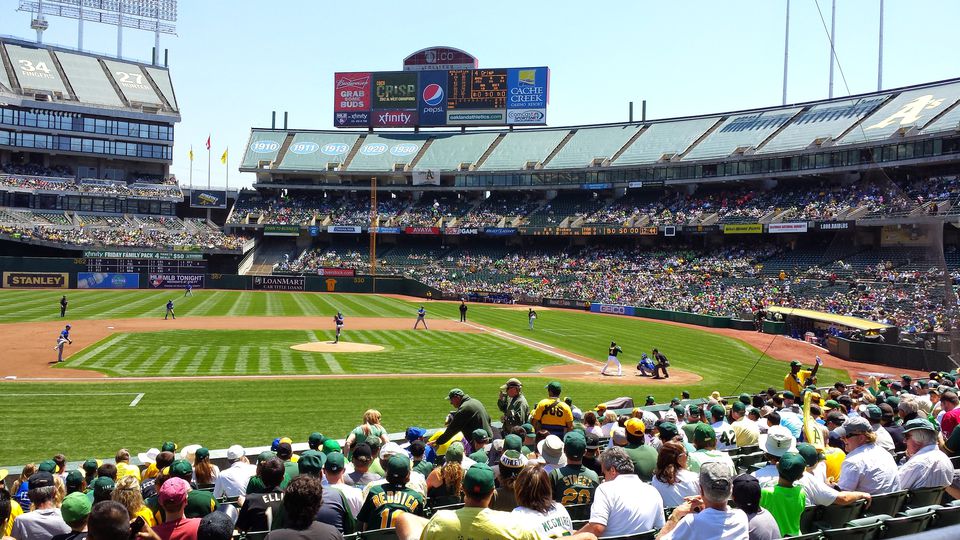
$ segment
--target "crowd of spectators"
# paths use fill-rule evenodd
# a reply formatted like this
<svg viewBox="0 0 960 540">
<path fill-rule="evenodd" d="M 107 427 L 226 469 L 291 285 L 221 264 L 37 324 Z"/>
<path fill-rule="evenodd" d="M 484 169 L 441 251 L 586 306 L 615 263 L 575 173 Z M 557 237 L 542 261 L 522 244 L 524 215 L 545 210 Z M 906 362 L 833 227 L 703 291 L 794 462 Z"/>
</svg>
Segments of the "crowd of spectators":
<svg viewBox="0 0 960 540">
<path fill-rule="evenodd" d="M 7 164 L 0 167 L 0 187 L 18 188 L 33 191 L 47 191 L 89 193 L 135 197 L 174 199 L 182 200 L 183 195 L 174 177 L 164 179 L 148 178 L 138 178 L 130 182 L 89 179 L 76 180 L 76 175 L 64 167 L 47 168 L 30 164 L 26 165 L 15 165 Z"/>
<path fill-rule="evenodd" d="M 938 512 L 945 497 L 960 499 L 960 470 L 950 461 L 960 455 L 960 407 L 956 372 L 931 372 L 929 378 L 860 379 L 817 388 L 818 363 L 810 370 L 793 361 L 781 391 L 771 388 L 724 398 L 719 392 L 693 401 L 687 392 L 660 407 L 651 395 L 643 407 L 603 403 L 577 407 L 558 381 L 547 385 L 545 395 L 527 397 L 522 381 L 512 377 L 501 388 L 497 401 L 502 427 L 498 429 L 482 400 L 454 387 L 446 394 L 452 410 L 437 430 L 408 425 L 401 441 L 392 441 L 379 410 L 366 410 L 360 424 L 340 439 L 312 432 L 303 444 L 281 436 L 257 456 L 238 444 L 227 449 L 222 468 L 213 463 L 207 447 L 166 442 L 133 457 L 127 449 L 119 449 L 112 464 L 90 458 L 74 469 L 63 454 L 25 466 L 9 490 L 0 486 L 0 533 L 16 540 L 46 540 L 89 536 L 91 540 L 121 540 L 128 537 L 103 536 L 105 514 L 115 514 L 113 526 L 127 535 L 134 521 L 144 540 L 226 540 L 239 533 L 275 539 L 335 540 L 352 533 L 392 528 L 398 540 L 480 537 L 501 540 L 533 540 L 568 536 L 584 540 L 648 533 L 664 539 L 738 538 L 762 539 L 788 537 L 846 525 L 802 519 L 809 506 L 825 517 L 830 507 L 850 507 L 853 520 L 868 506 L 884 521 L 908 506 L 914 514 Z M 813 393 L 808 411 L 800 410 L 806 393 Z M 421 423 L 440 425 L 439 419 L 422 418 Z"/>
</svg>

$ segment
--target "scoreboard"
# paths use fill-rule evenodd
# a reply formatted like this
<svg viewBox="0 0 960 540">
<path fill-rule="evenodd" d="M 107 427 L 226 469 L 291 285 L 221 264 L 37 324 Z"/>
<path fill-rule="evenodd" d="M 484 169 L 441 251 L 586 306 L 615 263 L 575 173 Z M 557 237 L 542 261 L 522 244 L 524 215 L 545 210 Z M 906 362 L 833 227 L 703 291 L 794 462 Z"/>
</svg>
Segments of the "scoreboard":
<svg viewBox="0 0 960 540">
<path fill-rule="evenodd" d="M 505 109 L 507 101 L 507 69 L 479 69 L 477 70 L 453 70 L 448 72 L 448 95 L 447 104 L 448 110 L 469 109 Z"/>
<path fill-rule="evenodd" d="M 207 274 L 207 262 L 203 260 L 145 259 L 139 258 L 102 258 L 98 257 L 88 258 L 84 259 L 87 272 L 108 273 L 141 273 L 164 274 Z"/>
</svg>

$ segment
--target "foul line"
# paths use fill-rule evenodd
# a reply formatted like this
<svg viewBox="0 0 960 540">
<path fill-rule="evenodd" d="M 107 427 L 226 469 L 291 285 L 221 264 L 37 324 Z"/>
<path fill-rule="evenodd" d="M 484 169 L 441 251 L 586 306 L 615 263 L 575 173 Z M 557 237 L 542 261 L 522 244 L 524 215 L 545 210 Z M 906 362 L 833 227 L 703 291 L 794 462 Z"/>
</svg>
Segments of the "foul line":
<svg viewBox="0 0 960 540">
<path fill-rule="evenodd" d="M 129 407 L 136 407 L 137 405 L 144 396 L 146 394 L 140 392 L 130 404 Z"/>
<path fill-rule="evenodd" d="M 561 350 L 546 344 L 537 341 L 512 334 L 498 329 L 475 325 L 468 322 L 463 323 L 473 328 L 488 332 L 502 338 L 558 357 L 567 360 L 594 368 L 599 364 L 580 359 L 565 353 Z"/>
<path fill-rule="evenodd" d="M 0 398 L 5 397 L 31 397 L 35 396 L 46 397 L 83 396 L 85 397 L 92 396 L 125 396 L 134 395 L 136 396 L 129 405 L 129 407 L 136 407 L 140 400 L 144 397 L 145 393 L 124 392 L 124 393 L 48 393 L 30 393 L 16 394 L 6 393 L 0 394 Z"/>
</svg>

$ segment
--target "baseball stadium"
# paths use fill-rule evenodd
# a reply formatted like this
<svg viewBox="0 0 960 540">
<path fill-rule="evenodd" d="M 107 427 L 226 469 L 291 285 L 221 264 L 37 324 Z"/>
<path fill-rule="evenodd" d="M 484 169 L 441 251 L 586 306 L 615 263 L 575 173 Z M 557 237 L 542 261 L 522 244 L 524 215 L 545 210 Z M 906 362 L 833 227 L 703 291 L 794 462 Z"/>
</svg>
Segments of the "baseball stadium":
<svg viewBox="0 0 960 540">
<path fill-rule="evenodd" d="M 153 59 L 137 59 L 0 35 L 0 407 L 5 411 L 0 458 L 0 537 L 43 540 L 78 529 L 68 520 L 87 497 L 83 533 L 100 540 L 98 507 L 130 487 L 141 499 L 126 511 L 144 539 L 168 540 L 172 514 L 202 533 L 207 519 L 230 517 L 225 538 L 257 540 L 291 530 L 316 537 L 373 540 L 452 538 L 748 538 L 956 538 L 960 529 L 960 420 L 956 291 L 960 277 L 960 77 L 797 103 L 783 104 L 660 119 L 632 116 L 624 122 L 558 126 L 546 124 L 552 72 L 546 67 L 488 68 L 463 49 L 436 46 L 413 52 L 396 71 L 365 71 L 359 60 L 342 63 L 334 78 L 333 123 L 294 129 L 274 114 L 268 128 L 250 117 L 238 168 L 220 156 L 224 168 L 251 180 L 243 188 L 193 179 L 194 147 L 189 148 L 190 180 L 173 175 L 175 129 L 199 104 L 178 102 L 173 66 L 160 58 L 159 35 L 174 33 L 178 2 L 146 2 L 158 11 L 147 16 L 93 1 L 102 18 L 119 9 L 117 26 L 157 32 Z M 287 516 L 319 475 L 325 489 L 346 483 L 336 519 L 293 526 Z M 500 518 L 496 534 L 451 530 L 451 520 L 479 506 L 542 517 L 544 531 Z M 20 2 L 40 36 L 45 16 L 92 21 L 76 1 Z M 56 523 L 41 531 L 30 515 L 56 509 Z M 593 479 L 570 495 L 562 483 L 585 474 Z M 255 508 L 260 493 L 281 493 L 268 511 Z M 710 537 L 706 509 L 726 516 Z M 271 484 L 273 462 L 283 462 L 284 483 Z M 190 501 L 201 494 L 213 502 L 199 512 Z M 209 137 L 195 152 L 218 157 Z M 535 496 L 540 474 L 555 487 Z M 453 486 L 442 471 L 455 466 L 461 476 Z M 754 536 L 754 527 L 779 530 L 776 536 Z"/>
</svg>

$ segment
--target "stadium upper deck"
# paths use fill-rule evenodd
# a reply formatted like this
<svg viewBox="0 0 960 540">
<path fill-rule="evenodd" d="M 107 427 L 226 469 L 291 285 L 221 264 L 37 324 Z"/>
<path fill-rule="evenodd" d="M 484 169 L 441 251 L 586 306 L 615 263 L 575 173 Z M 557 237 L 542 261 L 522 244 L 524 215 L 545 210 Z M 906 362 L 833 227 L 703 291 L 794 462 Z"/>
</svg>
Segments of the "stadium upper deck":
<svg viewBox="0 0 960 540">
<path fill-rule="evenodd" d="M 680 183 L 708 179 L 738 179 L 866 169 L 894 164 L 953 162 L 960 151 L 960 78 L 870 94 L 786 106 L 655 121 L 556 128 L 413 133 L 280 130 L 253 128 L 240 171 L 258 173 L 258 185 L 298 185 L 347 183 L 352 189 L 371 176 L 389 179 L 392 187 L 419 184 L 417 172 L 432 171 L 444 186 L 483 188 L 502 186 L 546 186 L 595 182 L 625 185 L 637 181 Z"/>
</svg>

